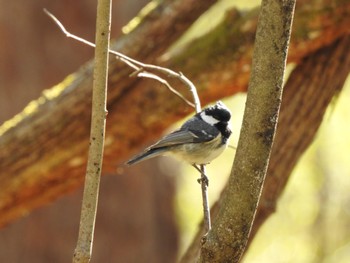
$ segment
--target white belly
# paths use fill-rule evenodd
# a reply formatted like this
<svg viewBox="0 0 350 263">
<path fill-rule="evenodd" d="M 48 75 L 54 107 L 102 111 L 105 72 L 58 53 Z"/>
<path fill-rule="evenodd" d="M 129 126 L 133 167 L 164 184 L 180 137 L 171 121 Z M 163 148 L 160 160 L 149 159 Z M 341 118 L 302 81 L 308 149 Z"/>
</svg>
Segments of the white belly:
<svg viewBox="0 0 350 263">
<path fill-rule="evenodd" d="M 199 144 L 193 143 L 184 145 L 177 149 L 172 152 L 175 156 L 192 164 L 207 164 L 216 158 L 225 150 L 227 146 L 226 144 L 222 144 L 222 139 L 220 134 L 215 140 L 205 143 L 203 143 L 199 148 Z"/>
</svg>

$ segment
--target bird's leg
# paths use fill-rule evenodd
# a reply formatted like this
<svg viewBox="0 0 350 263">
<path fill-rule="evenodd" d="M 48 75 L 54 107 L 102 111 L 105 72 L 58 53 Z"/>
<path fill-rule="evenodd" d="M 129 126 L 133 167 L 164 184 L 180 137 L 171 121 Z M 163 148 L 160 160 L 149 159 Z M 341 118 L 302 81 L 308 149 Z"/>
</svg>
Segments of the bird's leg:
<svg viewBox="0 0 350 263">
<path fill-rule="evenodd" d="M 201 174 L 201 178 L 197 179 L 197 182 L 201 184 L 202 182 L 203 180 L 205 184 L 208 188 L 209 182 L 209 180 L 205 173 L 203 173 L 199 167 L 195 164 L 192 164 L 193 167 Z"/>
</svg>

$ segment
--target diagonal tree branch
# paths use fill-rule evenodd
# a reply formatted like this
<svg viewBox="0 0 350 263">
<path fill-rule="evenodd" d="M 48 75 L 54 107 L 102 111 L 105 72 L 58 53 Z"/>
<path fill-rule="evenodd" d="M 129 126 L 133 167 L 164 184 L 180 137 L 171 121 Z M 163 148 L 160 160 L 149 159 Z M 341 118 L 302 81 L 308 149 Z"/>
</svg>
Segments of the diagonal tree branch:
<svg viewBox="0 0 350 263">
<path fill-rule="evenodd" d="M 0 179 L 5 190 L 1 194 L 1 226 L 17 217 L 27 213 L 28 209 L 40 206 L 59 194 L 72 190 L 82 183 L 82 176 L 85 165 L 85 154 L 88 144 L 88 129 L 90 122 L 90 112 L 89 108 L 91 97 L 92 65 L 88 64 L 77 73 L 67 77 L 62 83 L 51 90 L 43 93 L 42 97 L 34 102 L 19 115 L 11 121 L 4 124 L 1 129 L 1 159 L 6 161 L 1 162 Z M 144 61 L 152 62 L 182 34 L 198 17 L 202 13 L 215 2 L 210 0 L 204 1 L 193 0 L 189 1 L 179 0 L 152 5 L 147 14 L 143 14 L 141 23 L 127 35 L 116 43 L 117 50 L 136 58 L 140 58 Z M 133 91 L 132 84 L 137 83 L 135 79 L 128 77 L 131 72 L 113 58 L 110 62 L 108 109 L 110 113 L 109 117 L 117 113 L 120 118 L 121 111 L 114 111 L 114 107 L 121 104 L 117 100 L 123 100 Z M 123 153 L 111 153 L 108 143 L 104 156 L 120 156 L 118 160 L 107 159 L 105 163 L 111 161 L 109 165 L 109 171 L 116 169 L 116 163 L 124 161 L 127 156 Z M 133 116 L 135 109 L 128 106 L 137 104 L 125 105 L 125 110 L 130 111 L 123 116 Z M 114 142 L 113 145 L 120 149 L 129 149 L 125 145 Z M 107 144 L 117 133 L 108 133 L 107 127 Z M 37 149 L 36 153 L 26 154 L 25 148 Z M 11 180 L 12 174 L 16 176 L 15 180 Z M 122 128 L 127 125 L 117 125 Z M 123 130 L 128 134 L 130 130 Z M 16 125 L 16 131 L 12 128 Z M 11 207 L 17 207 L 16 211 Z M 23 190 L 18 192 L 19 187 Z M 18 144 L 23 146 L 18 148 Z"/>
<path fill-rule="evenodd" d="M 55 87 L 44 92 L 39 99 L 30 103 L 23 112 L 0 127 L 0 183 L 2 191 L 0 193 L 0 227 L 21 216 L 25 215 L 35 208 L 41 206 L 81 185 L 86 162 L 86 153 L 88 146 L 88 133 L 90 122 L 90 111 L 92 72 L 91 64 L 87 64 Z M 160 136 L 163 130 L 190 111 L 190 107 L 182 109 L 183 101 L 174 98 L 165 90 L 155 86 L 153 82 L 129 78 L 130 71 L 118 61 L 111 59 L 109 76 L 108 117 L 104 167 L 104 173 L 111 173 L 132 154 L 146 144 Z M 257 11 L 241 13 L 234 9 L 227 16 L 226 20 L 213 31 L 194 42 L 177 54 L 170 54 L 170 60 L 158 60 L 160 65 L 184 72 L 197 86 L 203 104 L 245 90 L 248 80 L 251 50 L 257 17 Z M 153 63 L 172 43 L 213 1 L 191 1 L 179 0 L 170 3 L 167 7 L 163 4 L 153 8 L 137 28 L 114 44 L 114 49 L 148 63 Z M 298 62 L 307 54 L 331 43 L 341 36 L 348 34 L 348 26 L 350 22 L 350 4 L 342 1 L 316 1 L 317 5 L 307 1 L 307 6 L 302 0 L 298 3 L 289 59 L 294 62 Z M 310 5 L 317 6 L 317 10 L 309 9 Z"/>
</svg>

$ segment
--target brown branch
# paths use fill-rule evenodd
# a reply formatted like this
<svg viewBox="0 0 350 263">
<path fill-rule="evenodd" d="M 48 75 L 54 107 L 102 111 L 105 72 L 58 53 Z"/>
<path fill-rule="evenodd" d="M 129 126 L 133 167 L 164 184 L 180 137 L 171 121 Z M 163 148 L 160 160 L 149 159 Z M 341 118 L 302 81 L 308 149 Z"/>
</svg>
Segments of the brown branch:
<svg viewBox="0 0 350 263">
<path fill-rule="evenodd" d="M 81 185 L 85 167 L 90 114 L 92 71 L 90 63 L 52 89 L 44 92 L 40 98 L 32 103 L 20 114 L 0 127 L 0 183 L 2 190 L 0 194 L 0 227 L 15 219 Z M 129 78 L 130 71 L 113 58 L 110 62 L 107 133 L 103 173 L 114 173 L 117 166 L 147 143 L 158 138 L 164 129 L 189 112 L 190 108 L 181 108 L 182 101 L 174 98 L 167 92 L 144 80 L 140 83 L 137 79 Z M 240 13 L 234 10 L 217 29 L 195 42 L 178 54 L 160 65 L 183 71 L 196 85 L 204 104 L 246 89 L 249 70 L 251 50 L 256 21 L 256 12 Z M 133 32 L 114 44 L 113 48 L 134 58 L 153 63 L 192 22 L 215 1 L 173 1 L 168 7 L 161 5 L 154 9 Z M 297 7 L 290 52 L 290 58 L 297 63 L 306 54 L 330 43 L 340 36 L 347 34 L 350 21 L 350 4 L 337 2 L 329 5 L 329 1 L 318 2 L 316 12 L 303 2 Z M 227 23 L 233 28 L 232 32 L 227 31 Z M 310 34 L 315 31 L 319 34 Z"/>
<path fill-rule="evenodd" d="M 183 50 L 168 54 L 172 59 L 166 65 L 173 69 L 180 70 L 186 74 L 194 83 L 204 83 L 200 85 L 197 84 L 197 88 L 208 88 L 214 86 L 217 93 L 221 93 L 221 96 L 246 90 L 251 67 L 251 58 L 258 14 L 258 9 L 253 10 L 246 12 L 240 12 L 236 9 L 232 9 L 227 13 L 224 21 L 210 34 L 196 40 L 185 46 Z M 297 2 L 289 53 L 288 58 L 288 63 L 299 63 L 302 58 L 323 47 L 329 45 L 341 36 L 349 34 L 350 14 L 350 3 L 333 0 L 331 1 L 311 1 L 301 0 Z"/>
</svg>

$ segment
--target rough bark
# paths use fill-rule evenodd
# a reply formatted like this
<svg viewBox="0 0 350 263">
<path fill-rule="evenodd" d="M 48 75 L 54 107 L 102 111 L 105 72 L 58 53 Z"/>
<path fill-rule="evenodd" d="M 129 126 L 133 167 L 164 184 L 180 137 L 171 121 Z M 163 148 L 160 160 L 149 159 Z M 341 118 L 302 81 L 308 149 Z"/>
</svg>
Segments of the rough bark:
<svg viewBox="0 0 350 263">
<path fill-rule="evenodd" d="M 276 130 L 280 107 L 283 88 L 283 82 L 285 71 L 294 14 L 295 0 L 282 1 L 278 0 L 262 0 L 260 9 L 252 62 L 252 68 L 240 135 L 232 169 L 224 193 L 220 199 L 221 205 L 216 219 L 213 223 L 213 227 L 203 239 L 201 250 L 198 262 L 218 263 L 223 262 L 239 262 L 246 248 L 259 202 L 266 174 Z"/>
<path fill-rule="evenodd" d="M 20 114 L 0 128 L 0 160 L 0 182 L 2 189 L 0 196 L 0 227 L 80 185 L 83 177 L 88 143 L 91 91 L 91 64 L 87 65 L 50 91 L 44 92 L 42 97 L 32 103 Z M 140 81 L 128 77 L 130 72 L 124 65 L 111 59 L 109 82 L 107 131 L 104 167 L 103 173 L 112 173 L 125 160 L 145 143 L 155 139 L 166 127 L 189 112 L 190 108 L 184 108 L 183 103 L 166 90 L 149 81 Z M 181 56 L 174 57 L 166 62 L 159 60 L 161 64 L 180 69 L 197 84 L 203 104 L 246 89 L 249 72 L 251 50 L 256 22 L 256 11 L 241 14 L 234 10 L 217 29 L 191 45 L 181 53 L 186 55 L 186 60 Z M 122 38 L 115 44 L 114 48 L 131 56 L 147 62 L 154 62 L 169 46 L 213 1 L 196 1 L 192 2 L 184 1 L 175 1 L 167 7 L 163 6 L 154 9 L 141 25 L 130 34 Z M 333 42 L 337 37 L 347 34 L 350 17 L 350 4 L 340 2 L 318 2 L 317 6 L 301 2 L 297 8 L 289 60 L 297 63 L 310 52 Z M 232 32 L 226 31 L 226 23 L 231 23 Z M 198 47 L 202 44 L 205 51 L 212 50 L 208 54 Z M 181 12 L 181 19 L 175 15 Z"/>
</svg>

